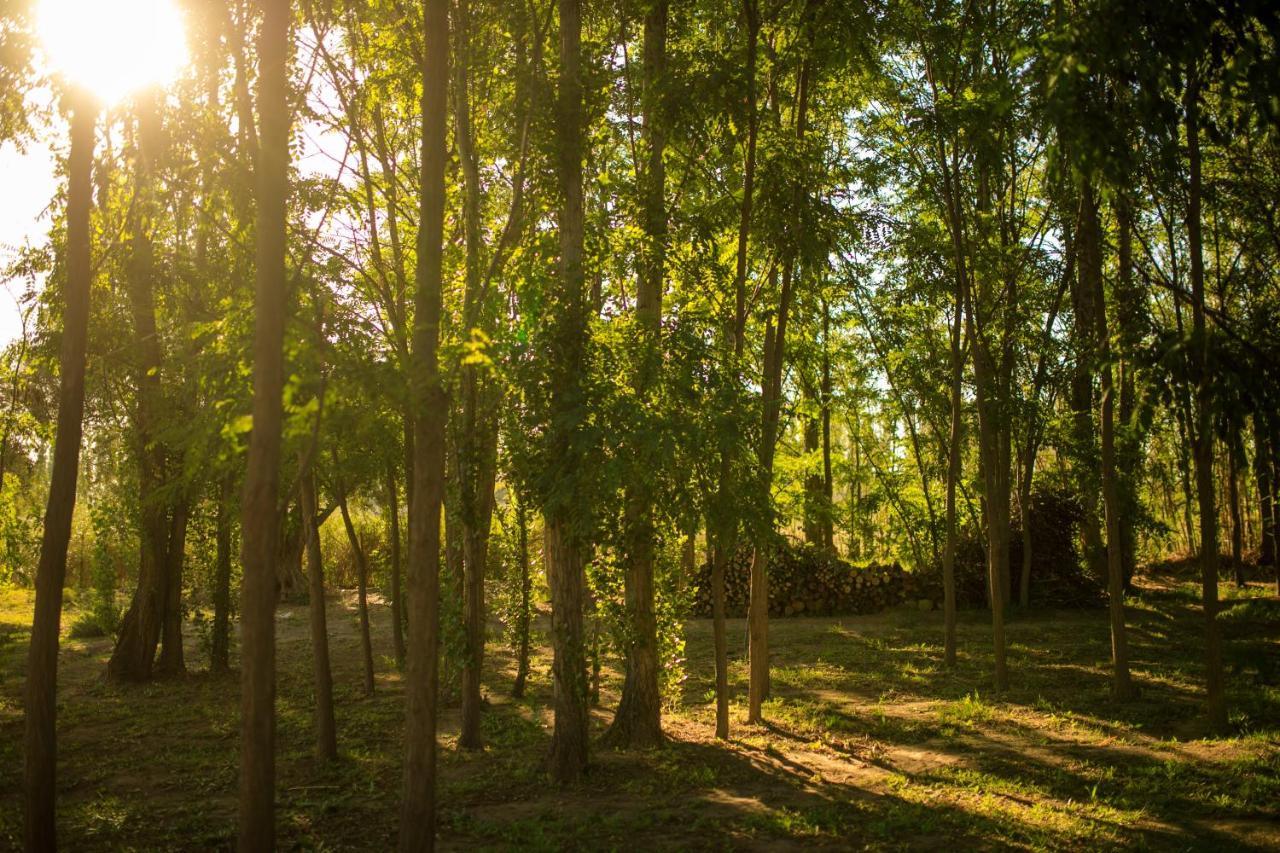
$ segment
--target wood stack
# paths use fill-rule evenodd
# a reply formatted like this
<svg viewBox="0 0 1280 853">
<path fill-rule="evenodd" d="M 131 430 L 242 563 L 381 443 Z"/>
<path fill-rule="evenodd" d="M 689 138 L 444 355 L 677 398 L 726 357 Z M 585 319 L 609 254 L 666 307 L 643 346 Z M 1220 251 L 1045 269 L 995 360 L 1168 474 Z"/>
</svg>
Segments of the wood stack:
<svg viewBox="0 0 1280 853">
<path fill-rule="evenodd" d="M 855 565 L 840 559 L 830 552 L 811 547 L 783 544 L 771 549 L 769 562 L 770 616 L 822 616 L 873 613 L 906 601 L 914 603 L 925 597 L 924 586 L 897 563 Z M 749 594 L 749 579 L 753 550 L 744 547 L 729 563 L 725 579 L 727 616 L 738 617 L 746 616 Z M 710 565 L 703 565 L 698 572 L 695 590 L 694 614 L 705 617 L 711 616 Z"/>
</svg>

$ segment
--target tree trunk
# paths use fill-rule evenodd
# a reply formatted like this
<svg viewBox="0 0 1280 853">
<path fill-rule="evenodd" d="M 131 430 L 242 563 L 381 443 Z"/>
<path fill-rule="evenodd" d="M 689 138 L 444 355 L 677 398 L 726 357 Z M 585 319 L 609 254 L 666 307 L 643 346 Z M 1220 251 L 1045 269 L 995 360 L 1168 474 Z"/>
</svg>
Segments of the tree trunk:
<svg viewBox="0 0 1280 853">
<path fill-rule="evenodd" d="M 578 409 L 584 365 L 586 324 L 583 255 L 584 225 L 583 196 L 583 84 L 581 72 L 581 0 L 559 0 L 560 28 L 560 78 L 557 108 L 558 172 L 561 193 L 559 281 L 556 293 L 551 359 L 552 457 L 558 481 L 571 487 L 580 467 L 581 413 Z M 569 496 L 552 495 L 544 504 L 547 569 L 551 588 L 554 694 L 554 728 L 549 760 L 551 780 L 558 784 L 574 783 L 584 774 L 588 758 L 587 678 L 583 630 L 583 613 L 585 580 L 582 535 L 572 527 L 578 513 Z"/>
<path fill-rule="evenodd" d="M 1134 282 L 1132 203 L 1125 193 L 1119 193 L 1115 205 L 1118 239 L 1118 273 L 1115 285 L 1116 316 L 1118 328 L 1118 357 L 1121 367 L 1118 414 L 1121 431 L 1117 438 L 1117 469 L 1122 567 L 1126 591 L 1131 587 L 1137 561 L 1137 520 L 1140 507 L 1138 489 L 1143 449 L 1135 414 L 1137 399 L 1135 366 L 1142 341 L 1146 294 Z"/>
<path fill-rule="evenodd" d="M 220 480 L 217 502 L 215 529 L 216 552 L 213 597 L 214 611 L 211 646 L 210 671 L 216 673 L 229 672 L 230 620 L 230 584 L 232 553 L 232 502 L 234 487 L 234 477 L 228 472 Z"/>
<path fill-rule="evenodd" d="M 615 747 L 649 748 L 662 744 L 657 625 L 654 581 L 656 541 L 652 485 L 647 478 L 651 466 L 660 464 L 658 460 L 642 459 L 640 474 L 628 490 L 625 518 L 629 543 L 624 582 L 628 621 L 625 676 L 619 707 L 604 740 Z M 641 173 L 641 212 L 644 240 L 643 267 L 638 281 L 636 311 L 639 334 L 643 336 L 640 362 L 634 384 L 638 400 L 646 401 L 661 369 L 661 326 L 667 231 L 664 154 L 666 112 L 663 106 L 662 87 L 666 85 L 666 41 L 669 0 L 656 0 L 647 9 L 644 22 L 643 74 L 643 139 L 647 160 Z M 635 452 L 643 454 L 647 445 L 642 441 Z"/>
<path fill-rule="evenodd" d="M 958 540 L 957 503 L 957 487 L 962 473 L 963 389 L 964 354 L 962 346 L 962 333 L 966 300 L 966 278 L 958 258 L 954 286 L 953 315 L 950 331 L 950 427 L 948 441 L 948 454 L 946 512 L 946 535 L 943 558 L 944 624 L 944 663 L 951 668 L 956 664 L 956 635 L 957 613 L 955 565 Z"/>
<path fill-rule="evenodd" d="M 518 699 L 523 697 L 529 670 L 529 661 L 531 618 L 531 601 L 532 581 L 529 552 L 527 515 L 524 500 L 516 499 L 516 508 L 518 531 L 518 555 L 520 571 L 520 584 L 521 598 L 516 628 L 517 636 L 517 671 L 512 690 L 512 697 Z"/>
<path fill-rule="evenodd" d="M 782 375 L 785 358 L 787 325 L 795 266 L 795 247 L 786 250 L 776 320 L 776 332 L 770 324 L 766 326 L 764 368 L 762 374 L 762 430 L 759 457 L 763 505 L 770 508 L 766 514 L 771 518 L 773 464 L 782 399 Z M 749 660 L 748 723 L 763 723 L 762 704 L 770 691 L 768 623 L 769 592 L 768 571 L 768 551 L 757 544 L 751 566 L 748 616 Z M 806 130 L 810 64 L 807 57 L 800 69 L 796 100 L 796 138 L 802 143 Z M 802 188 L 797 184 L 795 188 L 795 202 L 798 207 L 802 200 Z"/>
<path fill-rule="evenodd" d="M 1243 569 L 1243 515 L 1241 509 L 1239 482 L 1239 457 L 1238 444 L 1240 440 L 1239 432 L 1233 424 L 1228 439 L 1228 499 L 1232 525 L 1231 538 L 1233 579 L 1237 588 L 1242 588 L 1245 584 Z"/>
<path fill-rule="evenodd" d="M 256 279 L 252 424 L 242 504 L 242 718 L 239 815 L 239 849 L 245 853 L 274 848 L 275 692 L 275 615 L 279 532 L 278 498 L 282 432 L 284 372 L 283 340 L 287 306 L 287 282 L 285 273 L 289 145 L 291 117 L 288 100 L 289 50 L 291 7 L 289 0 L 261 0 L 264 12 L 259 34 L 258 110 L 260 143 L 256 167 Z"/>
<path fill-rule="evenodd" d="M 303 468 L 300 472 L 300 490 L 299 499 L 307 559 L 310 629 L 313 652 L 313 666 L 315 693 L 316 756 L 321 762 L 337 759 L 336 728 L 333 705 L 333 686 L 330 662 L 322 552 L 317 521 L 317 506 L 314 473 L 304 461 Z"/>
<path fill-rule="evenodd" d="M 820 389 L 822 456 L 823 465 L 822 482 L 822 496 L 821 543 L 829 552 L 834 553 L 834 487 L 832 457 L 831 424 L 832 384 L 829 346 L 830 326 L 830 307 L 825 297 L 822 301 L 823 321 L 823 334 Z"/>
<path fill-rule="evenodd" d="M 481 680 L 485 639 L 484 584 L 493 511 L 498 427 L 493 385 L 482 378 L 478 364 L 461 365 L 462 429 L 458 444 L 458 475 L 463 558 L 463 609 L 465 636 L 461 685 L 461 722 L 458 746 L 465 749 L 480 749 Z M 459 0 L 456 7 L 455 38 L 458 53 L 454 77 L 456 97 L 456 141 L 463 174 L 465 251 L 464 334 L 491 330 L 485 296 L 481 252 L 483 247 L 480 178 L 473 136 L 469 85 L 471 13 L 469 0 Z"/>
<path fill-rule="evenodd" d="M 1196 427 L 1193 438 L 1200 527 L 1200 557 L 1202 576 L 1202 603 L 1205 621 L 1206 714 L 1209 728 L 1216 732 L 1224 731 L 1227 725 L 1221 629 L 1217 618 L 1218 604 L 1218 533 L 1213 476 L 1212 379 L 1209 368 L 1209 339 L 1206 329 L 1201 202 L 1202 185 L 1199 134 L 1199 73 L 1191 69 L 1184 94 L 1184 106 L 1189 168 L 1187 224 L 1193 315 L 1193 362 L 1196 381 Z"/>
<path fill-rule="evenodd" d="M 185 495 L 177 498 L 174 502 L 170 519 L 165 558 L 165 600 L 162 623 L 162 644 L 155 670 L 160 674 L 171 677 L 185 675 L 186 671 L 183 650 L 182 625 L 182 589 L 186 539 L 189 519 L 189 500 Z"/>
<path fill-rule="evenodd" d="M 986 492 L 986 510 L 988 590 L 992 616 L 995 690 L 1000 693 L 1008 688 L 1008 678 L 1004 624 L 1004 603 L 1001 578 L 1008 572 L 1008 552 L 1009 474 L 1007 464 L 1002 466 L 1000 447 L 1000 414 L 998 410 L 1001 389 L 994 378 L 996 372 L 984 334 L 974 332 L 973 307 L 971 302 L 969 309 L 970 336 L 974 349 L 974 367 L 979 430 L 980 453 Z"/>
<path fill-rule="evenodd" d="M 414 329 L 409 381 L 413 411 L 412 474 L 409 491 L 408 632 L 407 638 L 405 767 L 400 820 L 399 849 L 403 852 L 434 850 L 436 822 L 435 805 L 439 620 L 438 603 L 439 582 L 440 514 L 444 485 L 446 399 L 438 367 L 438 344 L 442 310 L 446 145 L 446 116 L 449 64 L 449 0 L 423 0 L 425 48 L 422 64 L 421 128 L 422 138 Z"/>
<path fill-rule="evenodd" d="M 1272 465 L 1272 450 L 1269 438 L 1269 430 L 1264 413 L 1255 413 L 1253 418 L 1254 462 L 1256 484 L 1259 495 L 1259 507 L 1260 515 L 1259 564 L 1263 566 L 1274 566 L 1276 562 L 1274 471 Z"/>
<path fill-rule="evenodd" d="M 405 656 L 401 570 L 401 538 L 395 462 L 389 462 L 387 474 L 389 536 L 390 540 L 391 604 L 392 637 L 394 653 L 397 669 L 404 670 Z"/>
<path fill-rule="evenodd" d="M 1083 286 L 1091 290 L 1096 313 L 1095 340 L 1098 350 L 1101 398 L 1100 424 L 1101 474 L 1106 532 L 1106 551 L 1109 609 L 1113 667 L 1112 696 L 1118 700 L 1129 700 L 1137 695 L 1130 677 L 1124 603 L 1123 550 L 1121 546 L 1121 511 L 1115 449 L 1113 374 L 1103 275 L 1101 248 L 1101 227 L 1097 200 L 1091 180 L 1085 179 L 1082 184 L 1080 230 L 1078 242 L 1080 256 L 1079 277 Z"/>
<path fill-rule="evenodd" d="M 746 92 L 745 105 L 747 134 L 744 161 L 742 196 L 737 237 L 733 314 L 728 325 L 733 348 L 732 363 L 737 373 L 745 349 L 746 283 L 748 268 L 748 245 L 753 211 L 754 177 L 758 129 L 756 71 L 760 24 L 758 0 L 742 0 L 747 26 L 747 41 L 745 61 Z M 717 737 L 726 740 L 729 735 L 728 710 L 729 696 L 725 596 L 725 573 L 728 562 L 736 552 L 738 521 L 732 505 L 734 500 L 733 451 L 730 445 L 721 448 L 720 470 L 715 503 L 718 518 L 715 524 L 708 523 L 708 532 L 715 531 L 714 555 L 712 573 L 713 627 L 716 671 Z"/>
<path fill-rule="evenodd" d="M 1094 405 L 1094 367 L 1099 345 L 1096 339 L 1098 324 L 1097 315 L 1101 309 L 1091 284 L 1086 281 L 1082 263 L 1080 272 L 1070 282 L 1074 319 L 1072 330 L 1073 362 L 1069 398 L 1072 414 L 1071 457 L 1076 490 L 1085 514 L 1080 525 L 1082 549 L 1091 574 L 1096 578 L 1106 578 L 1108 569 L 1097 510 L 1098 481 L 1097 470 L 1098 449 L 1095 436 Z"/>
<path fill-rule="evenodd" d="M 35 583 L 35 604 L 29 648 L 25 689 L 24 776 L 24 842 L 27 851 L 56 850 L 55 807 L 56 775 L 56 689 L 61 606 L 72 520 L 75 503 L 82 428 L 91 271 L 90 215 L 92 203 L 91 177 L 96 109 L 86 94 L 73 93 L 68 170 L 66 277 L 63 287 L 63 331 L 59 361 L 59 398 L 50 485 Z"/>
<path fill-rule="evenodd" d="M 367 596 L 368 576 L 368 562 L 363 546 L 351 520 L 345 489 L 340 484 L 338 499 L 340 511 L 346 533 L 356 562 L 357 576 L 357 598 L 360 627 L 363 669 L 363 688 L 365 695 L 372 695 L 375 687 L 370 625 Z"/>
<path fill-rule="evenodd" d="M 803 524 L 805 541 L 815 547 L 822 547 L 824 543 L 824 531 L 822 523 L 822 506 L 825 488 L 825 478 L 821 472 L 809 469 L 804 478 Z M 821 411 L 817 417 L 804 417 L 802 434 L 804 451 L 806 459 L 822 450 Z"/>
<path fill-rule="evenodd" d="M 157 213 L 154 195 L 153 162 L 158 152 L 159 118 L 155 95 L 143 95 L 138 99 L 134 200 L 129 209 L 129 256 L 126 280 L 132 322 L 137 342 L 135 429 L 135 440 L 139 469 L 141 542 L 137 586 L 107 666 L 108 679 L 119 681 L 143 681 L 151 679 L 165 616 L 169 582 L 166 576 L 170 533 L 169 508 L 161 498 L 168 475 L 166 446 L 157 436 L 162 431 L 163 401 L 160 372 L 162 356 L 156 321 L 154 295 L 155 261 L 151 233 Z"/>
</svg>

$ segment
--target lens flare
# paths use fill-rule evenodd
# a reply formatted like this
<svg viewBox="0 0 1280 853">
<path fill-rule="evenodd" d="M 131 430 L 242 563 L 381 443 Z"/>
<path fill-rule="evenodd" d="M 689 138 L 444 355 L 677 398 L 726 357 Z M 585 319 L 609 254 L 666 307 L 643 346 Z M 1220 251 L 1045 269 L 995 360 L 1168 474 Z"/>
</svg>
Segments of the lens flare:
<svg viewBox="0 0 1280 853">
<path fill-rule="evenodd" d="M 38 31 L 50 70 L 63 75 L 70 83 L 82 87 L 108 105 L 149 86 L 166 84 L 176 77 L 187 61 L 187 49 L 183 17 L 171 0 L 40 0 L 37 21 Z"/>
</svg>

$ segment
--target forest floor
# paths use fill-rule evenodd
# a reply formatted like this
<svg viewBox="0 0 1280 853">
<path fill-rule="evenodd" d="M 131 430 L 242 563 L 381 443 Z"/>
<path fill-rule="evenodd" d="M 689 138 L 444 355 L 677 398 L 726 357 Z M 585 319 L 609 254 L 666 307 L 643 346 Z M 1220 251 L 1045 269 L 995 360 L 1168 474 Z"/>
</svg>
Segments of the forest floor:
<svg viewBox="0 0 1280 853">
<path fill-rule="evenodd" d="M 1013 688 L 997 699 L 990 694 L 989 624 L 983 611 L 960 614 L 958 667 L 942 668 L 941 613 L 899 610 L 868 617 L 785 619 L 772 622 L 773 697 L 765 707 L 768 726 L 747 726 L 744 709 L 735 702 L 729 743 L 714 740 L 710 622 L 689 624 L 683 707 L 666 714 L 667 748 L 637 754 L 594 751 L 590 775 L 582 786 L 560 791 L 548 785 L 541 764 L 550 737 L 549 648 L 538 646 L 527 699 L 509 699 L 514 663 L 506 647 L 489 647 L 484 752 L 456 751 L 457 708 L 442 714 L 439 805 L 441 849 L 938 849 L 1279 849 L 1280 840 L 1280 600 L 1260 584 L 1240 593 L 1224 584 L 1231 737 L 1200 739 L 1201 623 L 1193 584 L 1168 576 L 1143 579 L 1129 609 L 1130 647 L 1142 698 L 1122 705 L 1108 700 L 1109 638 L 1105 611 L 1013 613 L 1008 629 Z M 186 679 L 120 689 L 103 681 L 110 640 L 64 640 L 60 676 L 59 831 L 65 850 L 226 849 L 233 838 L 236 803 L 239 681 L 195 672 Z M 279 612 L 278 811 L 280 850 L 377 850 L 393 848 L 401 767 L 402 684 L 390 657 L 389 611 L 374 607 L 377 690 L 361 696 L 357 622 L 350 598 L 329 604 L 341 760 L 331 767 L 317 766 L 311 751 L 311 671 L 306 606 L 283 606 Z M 0 848 L 18 847 L 21 829 L 21 686 L 32 601 L 26 592 L 0 590 Z M 730 620 L 731 681 L 738 696 L 745 694 L 744 623 Z M 620 683 L 618 672 L 605 669 L 601 705 L 592 716 L 597 733 L 607 725 Z M 193 631 L 186 650 L 193 668 L 202 654 Z"/>
</svg>

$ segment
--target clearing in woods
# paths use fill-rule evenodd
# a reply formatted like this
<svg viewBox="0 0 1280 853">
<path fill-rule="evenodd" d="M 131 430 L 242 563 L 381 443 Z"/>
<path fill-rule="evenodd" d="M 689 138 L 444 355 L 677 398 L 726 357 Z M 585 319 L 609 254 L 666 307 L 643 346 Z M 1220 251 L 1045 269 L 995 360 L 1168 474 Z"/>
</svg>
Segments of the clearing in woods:
<svg viewBox="0 0 1280 853">
<path fill-rule="evenodd" d="M 540 766 L 549 738 L 549 649 L 538 646 L 526 699 L 508 698 L 514 663 L 506 647 L 490 644 L 483 754 L 456 752 L 457 709 L 446 708 L 441 731 L 441 848 L 446 849 L 931 849 L 946 844 L 993 848 L 1275 849 L 1280 843 L 1280 691 L 1275 682 L 1280 649 L 1280 603 L 1259 585 L 1242 592 L 1223 585 L 1234 738 L 1198 740 L 1201 623 L 1193 585 L 1169 577 L 1143 579 L 1129 612 L 1134 671 L 1143 686 L 1141 700 L 1121 706 L 1108 701 L 1109 638 L 1105 611 L 1014 614 L 1009 630 L 1014 689 L 998 699 L 988 694 L 989 626 L 982 611 L 961 614 L 959 666 L 951 673 L 941 668 L 941 614 L 899 610 L 872 617 L 773 620 L 773 695 L 766 707 L 768 727 L 749 726 L 735 704 L 731 742 L 715 742 L 709 621 L 688 624 L 683 705 L 664 716 L 670 746 L 638 755 L 596 750 L 586 784 L 556 791 Z M 228 848 L 235 837 L 239 680 L 196 673 L 186 679 L 128 688 L 106 685 L 102 676 L 111 641 L 64 639 L 60 680 L 59 832 L 66 850 Z M 341 760 L 327 769 L 312 761 L 310 656 L 305 606 L 282 606 L 279 613 L 279 849 L 372 850 L 393 847 L 401 769 L 402 688 L 390 657 L 388 609 L 375 606 L 376 695 L 361 697 L 358 628 L 352 600 L 332 601 L 330 620 Z M 21 688 L 31 603 L 27 592 L 8 591 L 0 609 L 0 848 L 19 844 L 21 824 Z M 745 693 L 744 622 L 730 620 L 732 675 L 737 695 Z M 606 726 L 621 682 L 616 670 L 605 667 L 595 732 Z M 188 661 L 203 657 L 195 633 L 189 634 Z"/>
</svg>

